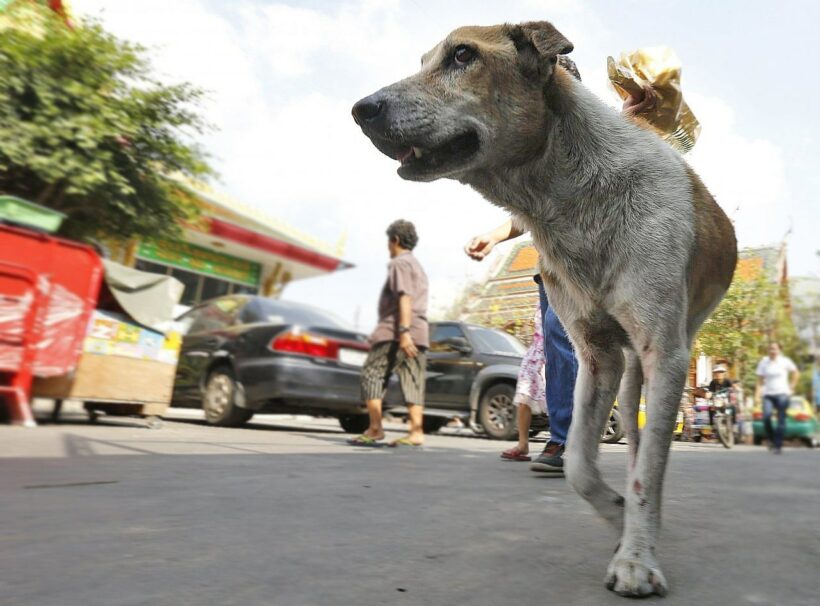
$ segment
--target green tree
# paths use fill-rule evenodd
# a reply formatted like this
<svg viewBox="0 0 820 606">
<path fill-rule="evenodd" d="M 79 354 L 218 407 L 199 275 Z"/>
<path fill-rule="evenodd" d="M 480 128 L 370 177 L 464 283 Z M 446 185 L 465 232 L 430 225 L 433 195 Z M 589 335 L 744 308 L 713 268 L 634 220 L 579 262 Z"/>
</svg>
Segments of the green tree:
<svg viewBox="0 0 820 606">
<path fill-rule="evenodd" d="M 775 340 L 780 342 L 786 354 L 798 361 L 801 347 L 789 312 L 787 292 L 783 286 L 768 279 L 762 275 L 752 279 L 744 279 L 736 275 L 734 280 L 721 303 L 701 328 L 696 341 L 696 351 L 721 359 L 729 360 L 733 365 L 748 394 L 754 388 L 756 364 L 765 353 L 768 342 Z"/>
<path fill-rule="evenodd" d="M 103 237 L 112 238 L 173 235 L 179 222 L 196 213 L 187 196 L 167 178 L 168 174 L 196 178 L 211 174 L 203 153 L 193 139 L 208 128 L 195 109 L 203 93 L 189 84 L 165 85 L 153 78 L 143 47 L 116 39 L 95 22 L 85 22 L 70 28 L 53 12 L 41 9 L 34 24 L 27 10 L 23 21 L 0 29 L 0 193 L 16 195 L 55 209 L 68 215 L 61 232 L 75 238 Z"/>
</svg>

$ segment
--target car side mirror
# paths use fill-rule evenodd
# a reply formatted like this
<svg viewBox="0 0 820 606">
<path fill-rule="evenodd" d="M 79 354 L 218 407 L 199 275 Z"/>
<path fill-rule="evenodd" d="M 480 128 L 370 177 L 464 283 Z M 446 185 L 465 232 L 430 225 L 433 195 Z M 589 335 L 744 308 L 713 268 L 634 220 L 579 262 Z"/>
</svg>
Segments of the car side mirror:
<svg viewBox="0 0 820 606">
<path fill-rule="evenodd" d="M 463 354 L 468 354 L 472 352 L 472 348 L 465 337 L 448 337 L 438 342 L 438 346 L 449 348 Z"/>
</svg>

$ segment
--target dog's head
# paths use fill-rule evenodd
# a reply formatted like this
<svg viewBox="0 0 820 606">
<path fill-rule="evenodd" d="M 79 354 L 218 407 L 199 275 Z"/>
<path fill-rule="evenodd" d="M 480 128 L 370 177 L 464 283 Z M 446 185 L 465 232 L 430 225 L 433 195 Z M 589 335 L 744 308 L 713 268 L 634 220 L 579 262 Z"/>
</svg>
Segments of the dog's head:
<svg viewBox="0 0 820 606">
<path fill-rule="evenodd" d="M 573 45 L 548 22 L 530 22 L 525 24 L 459 28 L 422 57 L 421 70 L 416 74 L 389 86 L 357 102 L 352 111 L 354 119 L 379 150 L 400 162 L 399 175 L 408 180 L 429 181 L 444 177 L 457 178 L 486 166 L 518 165 L 526 162 L 544 146 L 549 116 L 544 96 L 552 82 L 558 56 L 572 51 Z"/>
</svg>

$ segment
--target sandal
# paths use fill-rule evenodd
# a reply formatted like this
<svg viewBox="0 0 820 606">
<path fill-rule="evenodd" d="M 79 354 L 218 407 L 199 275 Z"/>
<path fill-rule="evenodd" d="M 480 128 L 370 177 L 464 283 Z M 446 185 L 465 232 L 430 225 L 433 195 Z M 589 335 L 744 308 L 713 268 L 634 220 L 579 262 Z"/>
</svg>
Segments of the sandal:
<svg viewBox="0 0 820 606">
<path fill-rule="evenodd" d="M 414 448 L 421 448 L 424 444 L 418 444 L 414 443 L 407 437 L 402 437 L 388 444 L 389 447 L 396 448 L 402 446 L 410 446 Z"/>
<path fill-rule="evenodd" d="M 531 461 L 531 456 L 522 453 L 520 449 L 517 446 L 504 451 L 500 455 L 502 459 L 516 461 Z"/>
<path fill-rule="evenodd" d="M 380 447 L 384 445 L 379 442 L 385 438 L 373 438 L 369 436 L 363 434 L 356 437 L 347 440 L 347 444 L 355 446 L 372 447 Z"/>
</svg>

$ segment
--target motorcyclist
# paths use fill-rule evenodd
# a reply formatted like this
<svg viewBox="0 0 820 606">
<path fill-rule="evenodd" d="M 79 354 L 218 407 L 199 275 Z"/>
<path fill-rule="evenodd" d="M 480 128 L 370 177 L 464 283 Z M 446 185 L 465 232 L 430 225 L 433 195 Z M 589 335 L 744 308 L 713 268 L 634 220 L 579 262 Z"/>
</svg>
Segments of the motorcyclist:
<svg viewBox="0 0 820 606">
<path fill-rule="evenodd" d="M 726 392 L 727 400 L 727 411 L 731 415 L 733 426 L 736 421 L 736 396 L 732 381 L 727 376 L 727 371 L 726 367 L 722 365 L 718 365 L 713 370 L 713 378 L 708 387 L 709 393 L 707 397 L 713 401 L 715 395 L 720 392 Z M 710 407 L 709 415 L 712 425 L 714 420 L 714 409 Z"/>
</svg>

